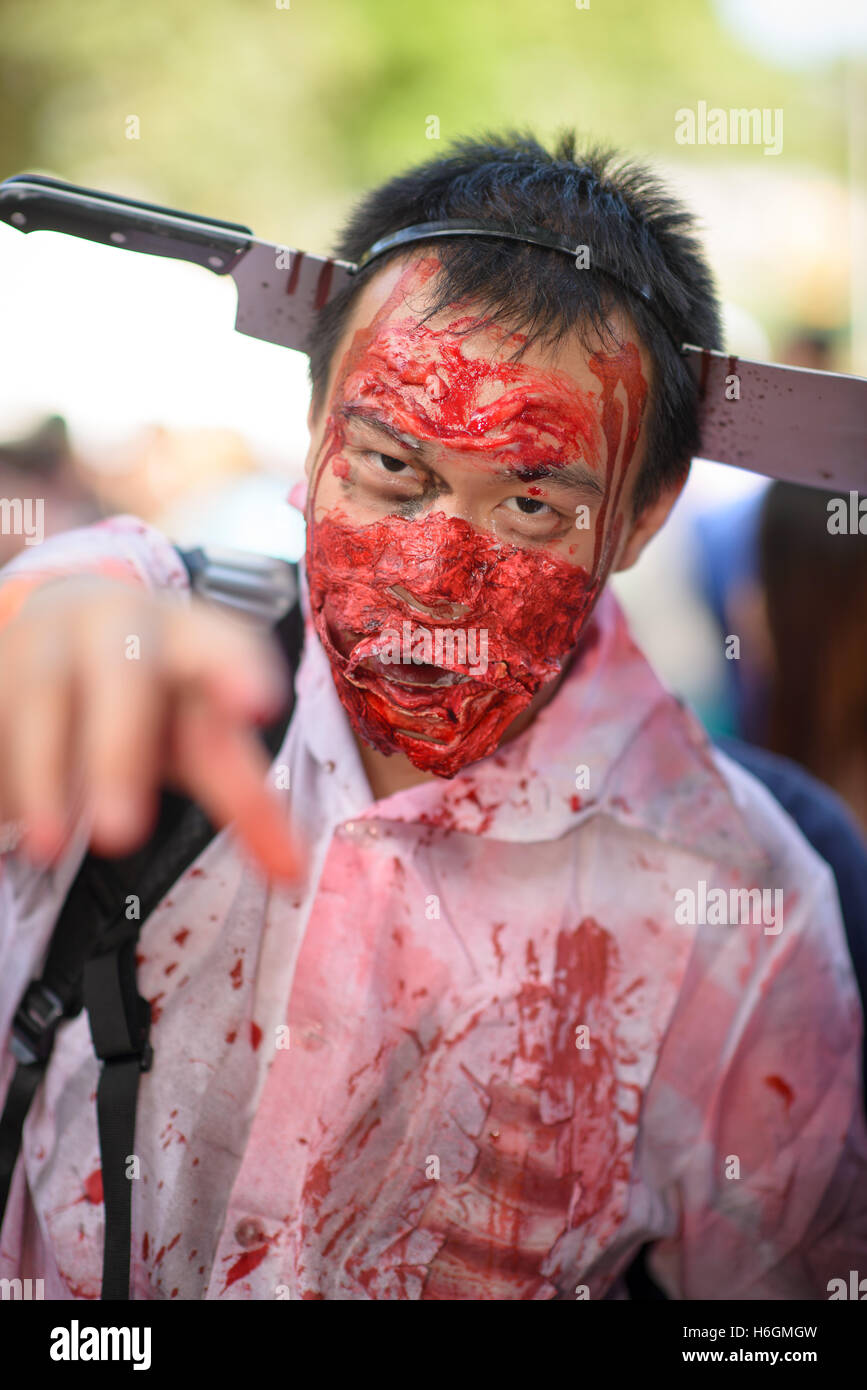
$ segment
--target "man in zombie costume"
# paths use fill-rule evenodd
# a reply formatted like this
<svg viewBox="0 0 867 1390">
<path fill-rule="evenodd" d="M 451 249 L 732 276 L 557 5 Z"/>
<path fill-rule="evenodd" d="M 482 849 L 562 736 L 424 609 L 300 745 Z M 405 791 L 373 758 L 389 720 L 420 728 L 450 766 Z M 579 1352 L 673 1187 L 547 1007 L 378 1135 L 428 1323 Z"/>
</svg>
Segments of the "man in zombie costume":
<svg viewBox="0 0 867 1390">
<path fill-rule="evenodd" d="M 270 804 L 257 801 L 239 743 L 187 777 L 221 819 L 231 819 L 141 928 L 138 984 L 152 1005 L 154 1065 L 141 1079 L 135 1146 L 144 1180 L 133 1184 L 132 1289 L 137 1298 L 537 1299 L 617 1297 L 634 1254 L 648 1243 L 654 1279 L 674 1299 L 827 1298 L 828 1282 L 867 1262 L 867 1140 L 861 1106 L 861 1016 L 832 874 L 761 784 L 710 746 L 698 722 L 660 683 L 632 640 L 607 578 L 633 564 L 675 504 L 697 445 L 696 389 L 677 343 L 719 346 L 718 306 L 687 215 L 645 172 L 514 138 L 463 145 L 371 193 L 355 211 L 337 252 L 356 264 L 381 240 L 408 227 L 451 218 L 541 228 L 589 249 L 589 264 L 510 238 L 420 239 L 377 256 L 321 312 L 309 344 L 313 389 L 306 482 L 292 496 L 306 514 L 305 643 L 292 722 L 272 767 L 305 847 L 289 887 L 271 881 L 282 854 Z M 47 1297 L 99 1296 L 102 1207 L 94 1094 L 98 1075 L 85 1021 L 66 1023 L 27 1125 L 0 1241 L 0 1275 L 45 1277 Z M 167 538 L 130 517 L 50 540 L 5 571 L 6 638 L 26 666 L 25 616 L 49 626 L 44 576 L 99 570 L 173 600 L 146 610 L 192 618 L 187 573 Z M 34 969 L 87 842 L 128 849 L 147 821 L 128 785 L 91 798 L 52 872 L 9 854 L 2 883 L 2 1029 Z M 29 794 L 34 855 L 54 842 L 38 792 Z M 106 640 L 99 655 L 106 681 L 132 680 Z M 5 815 L 21 813 L 20 776 L 6 776 Z M 100 709 L 115 741 L 125 714 L 105 696 Z M 160 766 L 152 720 L 137 762 Z M 81 589 L 75 613 L 93 615 L 93 590 Z M 166 637 L 164 668 L 181 660 Z M 91 726 L 84 761 L 103 735 Z"/>
</svg>

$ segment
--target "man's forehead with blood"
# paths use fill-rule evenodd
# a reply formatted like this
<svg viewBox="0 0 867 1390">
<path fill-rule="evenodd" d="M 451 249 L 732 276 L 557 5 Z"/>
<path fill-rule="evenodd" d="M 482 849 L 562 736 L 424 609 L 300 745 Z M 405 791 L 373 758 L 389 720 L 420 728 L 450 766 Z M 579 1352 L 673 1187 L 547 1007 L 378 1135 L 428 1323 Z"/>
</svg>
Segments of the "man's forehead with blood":
<svg viewBox="0 0 867 1390">
<path fill-rule="evenodd" d="M 608 569 L 622 526 L 634 479 L 628 477 L 630 459 L 638 460 L 649 366 L 646 354 L 621 334 L 621 347 L 588 355 L 573 345 L 555 354 L 527 352 L 512 360 L 525 336 L 483 321 L 483 310 L 471 314 L 456 306 L 426 323 L 419 322 L 440 262 L 431 255 L 388 267 L 366 288 L 354 312 L 345 351 L 336 353 L 330 398 L 314 433 L 307 466 L 318 517 L 341 506 L 360 523 L 349 482 L 352 467 L 343 453 L 354 421 L 389 426 L 409 462 L 418 444 L 439 475 L 458 465 L 471 488 L 475 479 L 509 479 L 516 492 L 544 503 L 551 495 L 563 507 L 565 495 L 556 485 L 578 471 L 568 466 L 580 462 L 588 485 L 579 500 L 597 512 L 595 553 L 588 553 L 586 529 L 572 528 L 563 545 L 553 546 L 563 558 L 597 571 Z"/>
<path fill-rule="evenodd" d="M 458 307 L 422 324 L 425 286 L 439 267 L 435 257 L 427 257 L 383 276 L 374 305 L 359 304 L 322 423 L 311 444 L 307 469 L 315 465 L 308 503 L 307 567 L 313 619 L 331 662 L 338 691 L 359 736 L 386 754 L 400 749 L 419 768 L 447 777 L 494 750 L 511 724 L 541 688 L 556 678 L 568 653 L 573 650 L 615 556 L 631 489 L 625 484 L 640 432 L 646 388 L 639 351 L 628 342 L 612 354 L 574 355 L 568 371 L 529 360 L 509 360 L 517 338 Z M 592 531 L 575 531 L 557 545 L 515 544 L 507 524 L 478 526 L 474 496 L 493 479 L 510 494 L 544 498 L 576 464 L 599 499 Z M 432 472 L 459 499 L 451 515 L 435 496 L 422 515 L 402 507 L 382 472 L 367 496 L 355 476 L 363 450 L 346 442 L 351 418 L 373 414 L 404 456 L 425 447 Z M 410 673 L 380 660 L 381 633 L 407 627 L 407 619 L 462 632 L 468 627 L 484 633 L 491 662 L 481 673 L 455 654 Z"/>
</svg>

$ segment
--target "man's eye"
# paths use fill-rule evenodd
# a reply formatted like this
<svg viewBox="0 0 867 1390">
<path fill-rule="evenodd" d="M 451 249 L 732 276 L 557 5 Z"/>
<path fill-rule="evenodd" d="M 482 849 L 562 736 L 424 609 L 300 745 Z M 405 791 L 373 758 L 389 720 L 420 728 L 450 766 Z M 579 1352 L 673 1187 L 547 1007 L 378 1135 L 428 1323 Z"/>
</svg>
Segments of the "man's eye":
<svg viewBox="0 0 867 1390">
<path fill-rule="evenodd" d="M 398 458 L 380 453 L 375 453 L 371 456 L 380 461 L 385 468 L 390 472 L 397 473 L 404 469 L 408 468 L 407 464 Z"/>
<path fill-rule="evenodd" d="M 515 504 L 515 509 L 527 515 L 534 515 L 539 514 L 542 509 L 549 510 L 548 504 L 543 502 L 538 499 L 520 496 L 507 499 L 506 505 Z"/>
</svg>

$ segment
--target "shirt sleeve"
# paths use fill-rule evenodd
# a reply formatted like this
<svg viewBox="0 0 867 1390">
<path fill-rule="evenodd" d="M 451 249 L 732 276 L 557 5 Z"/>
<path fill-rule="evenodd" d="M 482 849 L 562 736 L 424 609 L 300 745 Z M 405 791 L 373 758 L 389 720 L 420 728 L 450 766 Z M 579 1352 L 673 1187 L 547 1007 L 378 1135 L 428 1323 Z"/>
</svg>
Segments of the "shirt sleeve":
<svg viewBox="0 0 867 1390">
<path fill-rule="evenodd" d="M 152 589 L 174 591 L 180 595 L 189 594 L 188 574 L 179 553 L 167 538 L 155 528 L 130 515 L 119 515 L 100 522 L 56 535 L 31 548 L 26 546 L 14 559 L 0 570 L 0 627 L 12 619 L 31 592 L 41 584 L 60 577 L 81 574 L 98 574 Z"/>
<path fill-rule="evenodd" d="M 704 926 L 698 936 L 678 1012 L 660 1058 L 661 1080 L 649 1126 L 649 1147 L 673 1233 L 653 1246 L 648 1259 L 649 1271 L 670 1297 L 678 1299 L 827 1300 L 836 1280 L 849 1281 L 849 1270 L 867 1271 L 867 1155 L 862 1058 L 863 1017 L 832 873 L 762 786 L 738 768 L 738 792 L 749 799 L 752 825 L 772 852 L 776 883 L 782 886 L 784 910 L 780 932 L 754 925 Z"/>
<path fill-rule="evenodd" d="M 177 551 L 160 532 L 133 516 L 121 515 L 99 523 L 59 534 L 24 550 L 0 571 L 0 625 L 11 620 L 34 587 L 70 574 L 104 574 L 157 591 L 174 591 L 183 602 L 190 593 L 187 571 Z M 0 1105 L 14 1069 L 14 1059 L 7 1047 L 12 1018 L 29 980 L 40 972 L 56 918 L 87 850 L 89 827 L 82 822 L 76 828 L 55 866 L 42 868 L 14 854 L 15 826 L 0 824 L 0 1050 Z"/>
</svg>

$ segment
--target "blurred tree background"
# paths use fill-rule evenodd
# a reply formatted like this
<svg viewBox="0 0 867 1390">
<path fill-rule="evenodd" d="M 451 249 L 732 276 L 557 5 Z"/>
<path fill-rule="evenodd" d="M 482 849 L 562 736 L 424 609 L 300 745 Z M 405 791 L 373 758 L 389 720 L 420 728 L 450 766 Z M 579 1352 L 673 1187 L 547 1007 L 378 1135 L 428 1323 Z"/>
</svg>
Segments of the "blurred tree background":
<svg viewBox="0 0 867 1390">
<path fill-rule="evenodd" d="M 753 50 L 708 0 L 592 0 L 584 10 L 567 0 L 421 0 L 282 0 L 175 0 L 136 6 L 112 0 L 79 0 L 73 8 L 59 0 L 0 0 L 0 171 L 38 170 L 90 185 L 150 197 L 198 212 L 252 223 L 260 236 L 318 246 L 329 243 L 335 220 L 360 189 L 433 152 L 425 121 L 438 117 L 441 141 L 486 128 L 529 125 L 545 138 L 564 125 L 646 156 L 683 154 L 674 142 L 674 111 L 704 100 L 711 106 L 785 109 L 785 164 L 813 165 L 842 178 L 847 168 L 847 99 L 841 58 L 810 72 L 782 68 Z M 749 154 L 770 179 L 775 171 L 761 149 L 724 147 L 692 151 L 722 167 Z M 133 114 L 140 120 L 140 139 L 126 139 L 126 120 Z"/>
<path fill-rule="evenodd" d="M 73 7 L 56 0 L 0 0 L 0 175 L 36 170 L 88 185 L 246 223 L 262 238 L 322 251 L 332 249 L 336 226 L 360 190 L 469 133 L 527 126 L 547 141 L 564 126 L 682 173 L 682 189 L 709 224 L 712 250 L 725 296 L 745 299 L 774 336 L 802 326 L 855 336 L 845 359 L 867 371 L 867 312 L 851 261 L 852 218 L 863 231 L 864 31 L 855 0 L 788 0 L 474 0 L 421 0 L 208 0 L 164 0 L 146 5 L 81 0 Z M 675 111 L 701 101 L 711 107 L 783 110 L 784 151 L 771 157 L 759 146 L 677 145 Z M 740 204 L 748 204 L 756 216 L 747 229 Z M 127 138 L 133 116 L 138 138 Z"/>
</svg>

